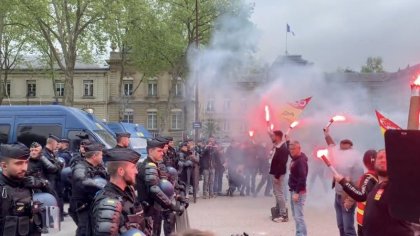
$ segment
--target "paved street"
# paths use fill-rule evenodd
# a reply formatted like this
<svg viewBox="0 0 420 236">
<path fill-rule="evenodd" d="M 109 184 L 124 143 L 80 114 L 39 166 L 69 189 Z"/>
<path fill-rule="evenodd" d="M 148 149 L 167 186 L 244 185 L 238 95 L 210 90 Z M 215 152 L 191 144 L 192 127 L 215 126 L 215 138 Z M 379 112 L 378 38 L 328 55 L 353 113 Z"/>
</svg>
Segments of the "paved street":
<svg viewBox="0 0 420 236">
<path fill-rule="evenodd" d="M 192 204 L 188 210 L 191 226 L 194 228 L 208 230 L 222 236 L 228 236 L 245 232 L 254 236 L 261 236 L 265 235 L 272 236 L 290 236 L 295 235 L 294 230 L 295 225 L 290 212 L 289 213 L 290 221 L 286 223 L 275 223 L 271 221 L 270 214 L 270 209 L 274 204 L 274 198 L 261 196 L 256 198 L 235 196 L 236 197 L 218 197 L 214 199 L 199 199 L 198 203 Z M 320 193 L 309 193 L 305 210 L 305 215 L 309 235 L 321 236 L 326 235 L 339 235 L 335 225 L 335 216 L 333 206 L 333 194 L 331 190 L 328 194 Z M 67 217 L 62 226 L 62 231 L 56 235 L 65 236 L 75 235 L 75 224 Z"/>
</svg>

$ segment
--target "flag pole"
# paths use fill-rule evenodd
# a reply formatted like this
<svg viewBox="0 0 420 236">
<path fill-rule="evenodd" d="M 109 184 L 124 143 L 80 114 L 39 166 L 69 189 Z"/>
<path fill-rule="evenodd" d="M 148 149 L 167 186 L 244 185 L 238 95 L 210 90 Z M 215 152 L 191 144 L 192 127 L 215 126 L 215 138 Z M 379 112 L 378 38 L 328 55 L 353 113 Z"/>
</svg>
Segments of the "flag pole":
<svg viewBox="0 0 420 236">
<path fill-rule="evenodd" d="M 285 48 L 285 54 L 287 57 L 288 53 L 287 46 L 288 34 L 288 30 L 287 26 L 288 26 L 286 23 L 286 33 Z"/>
</svg>

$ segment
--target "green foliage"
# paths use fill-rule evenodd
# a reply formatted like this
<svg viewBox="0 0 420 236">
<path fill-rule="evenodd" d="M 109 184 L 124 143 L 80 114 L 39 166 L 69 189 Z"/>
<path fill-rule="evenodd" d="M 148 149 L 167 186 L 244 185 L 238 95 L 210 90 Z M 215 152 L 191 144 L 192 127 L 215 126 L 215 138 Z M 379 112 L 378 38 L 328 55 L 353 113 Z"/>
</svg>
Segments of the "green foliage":
<svg viewBox="0 0 420 236">
<path fill-rule="evenodd" d="M 361 71 L 363 73 L 379 73 L 384 72 L 383 66 L 382 64 L 383 62 L 381 57 L 368 57 L 367 62 L 366 60 L 366 65 L 362 66 Z"/>
<path fill-rule="evenodd" d="M 131 47 L 130 54 L 130 58 L 138 68 L 147 74 L 153 76 L 163 71 L 170 71 L 173 77 L 183 77 L 187 71 L 187 65 L 186 56 L 189 49 L 195 43 L 197 30 L 196 23 L 196 0 L 143 0 L 144 5 L 147 9 L 131 15 L 141 15 L 134 25 L 134 29 L 127 34 L 127 41 Z M 209 44 L 211 37 L 211 33 L 215 30 L 217 20 L 224 15 L 244 14 L 242 10 L 243 5 L 241 0 L 198 0 L 198 40 L 201 45 L 205 45 Z M 250 16 L 252 9 L 248 8 L 248 17 Z"/>
<path fill-rule="evenodd" d="M 108 5 L 114 0 L 21 0 L 19 6 L 24 9 L 27 19 L 26 23 L 35 31 L 33 33 L 40 32 L 41 39 L 45 41 L 52 56 L 59 67 L 65 73 L 65 86 L 63 104 L 73 106 L 74 98 L 74 91 L 73 80 L 75 63 L 78 58 L 82 58 L 86 60 L 91 59 L 93 49 L 104 50 L 106 42 L 104 35 L 101 30 L 99 23 L 104 20 Z M 45 50 L 44 45 L 39 48 Z M 58 46 L 59 51 L 55 50 Z"/>
<path fill-rule="evenodd" d="M 21 63 L 24 55 L 32 52 L 30 45 L 30 34 L 28 28 L 22 25 L 22 11 L 18 8 L 15 0 L 5 0 L 0 7 L 0 105 L 3 99 L 7 94 L 5 88 L 9 73 L 15 68 L 17 64 Z"/>
</svg>

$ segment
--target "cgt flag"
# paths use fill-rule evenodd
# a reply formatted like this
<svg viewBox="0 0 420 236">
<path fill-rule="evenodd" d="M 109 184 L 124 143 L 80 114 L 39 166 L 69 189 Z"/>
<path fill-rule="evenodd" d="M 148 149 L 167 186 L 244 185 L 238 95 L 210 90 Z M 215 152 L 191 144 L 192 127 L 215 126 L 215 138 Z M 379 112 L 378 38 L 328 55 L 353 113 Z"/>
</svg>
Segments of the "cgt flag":
<svg viewBox="0 0 420 236">
<path fill-rule="evenodd" d="M 312 97 L 308 97 L 308 98 L 303 99 L 293 102 L 287 103 L 287 104 L 280 112 L 280 117 L 289 122 L 290 124 L 298 120 L 299 115 L 301 114 L 307 105 L 310 101 Z"/>
<path fill-rule="evenodd" d="M 376 109 L 375 111 L 378 121 L 381 131 L 381 132 L 384 136 L 385 131 L 389 129 L 393 129 L 400 130 L 402 129 L 396 124 L 384 116 L 379 112 Z"/>
</svg>

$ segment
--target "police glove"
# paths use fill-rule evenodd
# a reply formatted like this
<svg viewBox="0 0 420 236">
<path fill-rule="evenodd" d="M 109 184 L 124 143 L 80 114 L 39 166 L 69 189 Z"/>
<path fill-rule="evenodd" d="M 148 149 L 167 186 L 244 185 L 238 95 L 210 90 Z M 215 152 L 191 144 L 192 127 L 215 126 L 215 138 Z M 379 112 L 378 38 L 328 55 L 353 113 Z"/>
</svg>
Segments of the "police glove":
<svg viewBox="0 0 420 236">
<path fill-rule="evenodd" d="M 36 178 L 32 176 L 26 176 L 24 180 L 24 186 L 30 188 L 42 188 L 46 186 L 47 185 L 46 181 L 44 181 L 38 178 Z"/>
<path fill-rule="evenodd" d="M 185 209 L 184 207 L 176 204 L 172 204 L 171 209 L 172 210 L 176 212 L 177 213 L 179 214 L 177 215 L 182 215 Z"/>
</svg>

